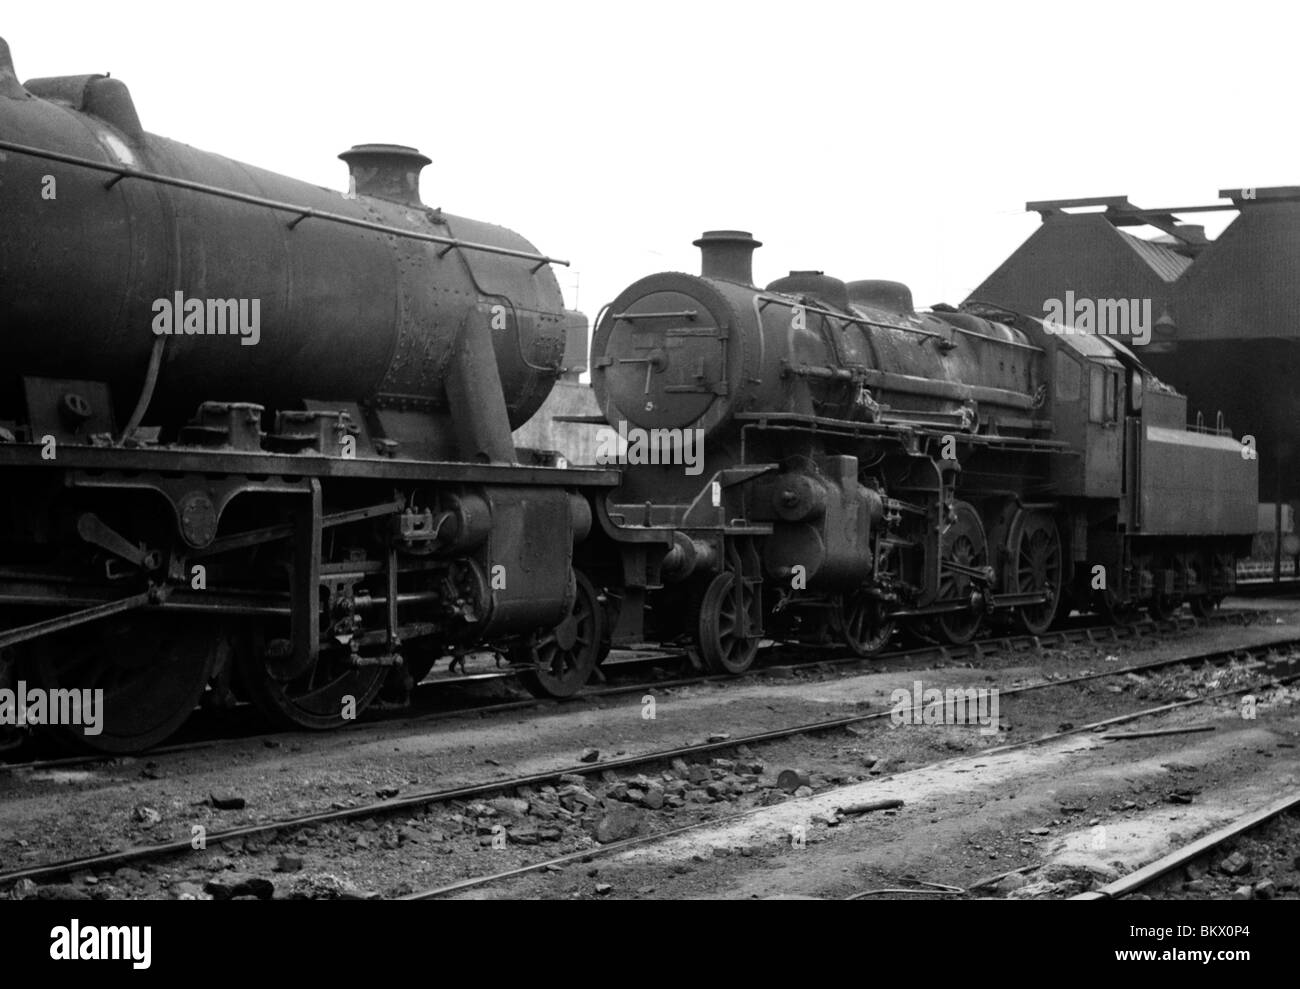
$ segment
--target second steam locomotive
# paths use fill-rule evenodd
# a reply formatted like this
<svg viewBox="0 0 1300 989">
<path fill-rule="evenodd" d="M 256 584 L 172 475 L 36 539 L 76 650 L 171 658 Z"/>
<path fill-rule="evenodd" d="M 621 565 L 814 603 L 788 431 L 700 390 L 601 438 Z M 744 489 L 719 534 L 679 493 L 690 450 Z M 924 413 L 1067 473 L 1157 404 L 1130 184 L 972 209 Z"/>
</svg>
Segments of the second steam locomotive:
<svg viewBox="0 0 1300 989">
<path fill-rule="evenodd" d="M 1141 606 L 1161 616 L 1185 602 L 1203 614 L 1234 587 L 1234 559 L 1247 551 L 1255 523 L 1253 451 L 1221 428 L 1188 427 L 1186 399 L 1155 379 L 1129 349 L 1113 340 L 977 304 L 918 314 L 906 286 L 888 281 L 845 281 L 804 270 L 760 288 L 753 283 L 750 260 L 758 243 L 744 231 L 711 231 L 701 238 L 702 273 L 657 273 L 632 284 L 606 309 L 594 331 L 591 368 L 603 422 L 644 431 L 669 448 L 657 463 L 624 466 L 618 488 L 594 494 L 598 528 L 581 555 L 621 602 L 614 640 L 687 640 L 711 669 L 736 673 L 749 667 L 764 637 L 841 641 L 863 656 L 883 647 L 900 621 L 947 642 L 967 642 L 987 619 L 1012 619 L 1037 634 L 1074 607 L 1121 614 Z M 704 469 L 684 471 L 673 453 L 686 431 L 704 438 Z"/>
</svg>

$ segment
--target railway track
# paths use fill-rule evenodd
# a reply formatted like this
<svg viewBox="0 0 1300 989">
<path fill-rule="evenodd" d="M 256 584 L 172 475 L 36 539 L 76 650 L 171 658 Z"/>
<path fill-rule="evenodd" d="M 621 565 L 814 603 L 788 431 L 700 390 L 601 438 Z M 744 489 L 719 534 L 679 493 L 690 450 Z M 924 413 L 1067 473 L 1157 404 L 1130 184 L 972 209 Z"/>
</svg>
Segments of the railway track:
<svg viewBox="0 0 1300 989">
<path fill-rule="evenodd" d="M 716 828 L 754 816 L 767 808 L 756 807 L 718 818 L 696 822 L 669 830 L 640 836 L 551 858 L 509 870 L 460 880 L 397 898 L 405 900 L 436 899 L 536 872 L 601 858 L 707 828 Z M 1094 732 L 1173 711 L 1239 695 L 1257 686 L 1249 685 L 1201 696 L 1196 699 L 1167 703 L 1019 741 L 979 750 L 980 759 L 1044 744 L 1069 736 Z M 1037 684 L 999 691 L 1002 698 L 1055 686 L 1066 686 L 1111 674 L 1090 674 L 1050 684 Z M 936 895 L 955 895 L 963 891 L 956 887 L 947 886 L 942 888 L 888 891 Z M 1118 675 L 1177 665 L 1180 661 L 1162 661 L 1117 671 Z M 962 762 L 969 757 L 961 756 L 929 764 L 923 768 L 931 769 Z M 1284 684 L 1300 680 L 1300 672 L 1292 672 L 1276 680 Z M 1180 662 L 1211 662 L 1220 657 L 1202 657 L 1188 658 Z M 1285 644 L 1289 648 L 1300 649 L 1300 638 Z M 756 736 L 730 744 L 754 744 Z M 1294 670 L 1298 663 L 1293 657 L 1286 664 Z M 888 712 L 875 717 L 889 717 Z M 856 894 L 848 899 L 863 897 Z"/>
<path fill-rule="evenodd" d="M 900 662 L 948 662 L 969 659 L 979 661 L 993 653 L 1028 653 L 1044 649 L 1173 635 L 1227 624 L 1244 625 L 1268 613 L 1250 609 L 1222 609 L 1202 618 L 1180 614 L 1159 622 L 1151 619 L 1113 625 L 1101 624 L 1081 618 L 1063 628 L 1037 636 L 1025 634 L 997 636 L 959 645 L 936 643 L 885 651 L 868 658 L 838 651 L 843 647 L 782 643 L 770 644 L 746 677 L 802 669 L 856 666 L 885 670 Z M 428 697 L 449 689 L 492 680 L 513 680 L 518 673 L 511 670 L 446 678 L 426 679 L 417 689 L 426 699 L 418 709 L 388 712 L 373 711 L 357 722 L 340 728 L 335 732 L 371 732 L 404 724 L 419 725 L 472 716 L 483 717 L 541 707 L 549 708 L 652 690 L 737 681 L 732 675 L 700 673 L 674 678 L 615 683 L 609 681 L 630 670 L 689 662 L 685 652 L 647 651 L 633 658 L 609 660 L 599 671 L 605 686 L 589 688 L 575 697 L 565 699 L 523 698 L 497 702 L 470 703 L 443 710 L 428 710 Z M 193 740 L 158 747 L 143 754 L 154 756 L 199 752 L 233 744 L 320 736 L 298 732 L 266 732 L 260 729 L 249 732 L 227 733 L 216 731 Z M 101 753 L 84 753 L 34 759 L 0 760 L 0 773 L 27 773 L 112 762 L 119 757 Z M 781 662 L 783 656 L 797 657 L 791 662 Z"/>
<path fill-rule="evenodd" d="M 1300 793 L 1294 793 L 1204 836 L 1104 886 L 1070 897 L 1077 900 L 1116 900 L 1142 891 L 1173 871 L 1188 865 L 1239 839 L 1243 836 L 1280 817 L 1300 810 Z"/>
<path fill-rule="evenodd" d="M 457 801 L 511 792 L 519 788 L 555 783 L 569 775 L 581 776 L 660 765 L 675 759 L 698 756 L 881 721 L 890 717 L 888 709 L 779 728 L 739 737 L 669 748 L 595 763 L 582 763 L 539 773 L 408 794 L 404 796 L 266 821 L 207 833 L 208 845 L 334 822 L 360 820 Z M 1279 657 L 1281 650 L 1300 651 L 1300 637 L 1263 645 L 1214 650 L 1188 657 L 1174 657 L 999 690 L 1003 698 L 1083 684 L 1089 681 L 1197 664 L 1218 664 L 1252 657 L 1287 669 L 1286 681 L 1300 677 L 1295 656 Z M 99 870 L 192 852 L 191 838 L 187 838 L 33 866 L 0 873 L 0 890 L 22 880 L 49 880 L 84 870 Z M 575 853 L 507 872 L 465 881 L 409 897 L 416 898 L 439 896 L 584 857 L 602 855 L 719 822 L 714 820 Z M 1141 718 L 1238 694 L 1253 687 L 1240 688 L 1176 702 L 1019 742 L 982 750 L 981 755 L 1006 751 Z"/>
</svg>

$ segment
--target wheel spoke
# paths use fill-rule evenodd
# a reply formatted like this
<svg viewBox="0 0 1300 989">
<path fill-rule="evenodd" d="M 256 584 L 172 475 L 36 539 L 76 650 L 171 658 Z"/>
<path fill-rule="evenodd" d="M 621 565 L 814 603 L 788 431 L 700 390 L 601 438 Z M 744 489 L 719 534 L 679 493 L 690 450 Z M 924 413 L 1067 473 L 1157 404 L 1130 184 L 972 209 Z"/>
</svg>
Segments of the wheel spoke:
<svg viewBox="0 0 1300 989">
<path fill-rule="evenodd" d="M 749 668 L 757 652 L 758 639 L 745 636 L 748 627 L 757 627 L 762 623 L 757 611 L 757 597 L 743 581 L 738 589 L 735 582 L 742 579 L 727 570 L 713 578 L 693 605 L 697 615 L 696 640 L 701 658 L 715 671 L 737 674 Z"/>
</svg>

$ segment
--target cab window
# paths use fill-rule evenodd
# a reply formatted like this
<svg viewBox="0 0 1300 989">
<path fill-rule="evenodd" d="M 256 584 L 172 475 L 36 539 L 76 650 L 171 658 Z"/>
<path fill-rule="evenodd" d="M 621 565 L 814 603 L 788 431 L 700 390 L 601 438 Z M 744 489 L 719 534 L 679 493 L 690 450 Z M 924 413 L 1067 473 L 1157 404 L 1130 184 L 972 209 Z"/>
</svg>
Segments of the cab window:
<svg viewBox="0 0 1300 989">
<path fill-rule="evenodd" d="M 1118 421 L 1117 403 L 1118 399 L 1118 380 L 1116 372 L 1102 366 L 1094 364 L 1090 366 L 1089 395 L 1089 420 L 1095 423 L 1112 423 Z"/>
<path fill-rule="evenodd" d="M 1079 399 L 1081 378 L 1079 365 L 1075 360 L 1062 350 L 1057 352 L 1056 399 L 1060 402 L 1074 402 Z"/>
<path fill-rule="evenodd" d="M 1089 410 L 1089 418 L 1091 422 L 1100 423 L 1105 422 L 1105 372 L 1103 368 L 1093 363 L 1090 367 Z"/>
</svg>

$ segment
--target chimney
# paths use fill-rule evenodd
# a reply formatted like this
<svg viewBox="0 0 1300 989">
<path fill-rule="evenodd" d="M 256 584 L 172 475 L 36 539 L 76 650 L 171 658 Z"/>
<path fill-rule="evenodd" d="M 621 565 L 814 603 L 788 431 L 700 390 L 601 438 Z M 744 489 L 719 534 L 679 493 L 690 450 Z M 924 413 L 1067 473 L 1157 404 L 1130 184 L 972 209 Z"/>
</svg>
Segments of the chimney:
<svg viewBox="0 0 1300 989">
<path fill-rule="evenodd" d="M 422 168 L 432 161 L 413 147 L 390 144 L 366 144 L 355 146 L 337 156 L 348 165 L 354 186 L 351 191 L 357 195 L 379 198 L 415 207 L 423 207 L 419 192 L 419 178 Z"/>
<path fill-rule="evenodd" d="M 747 285 L 753 285 L 752 264 L 752 255 L 755 248 L 762 246 L 761 242 L 754 240 L 750 232 L 734 230 L 714 230 L 705 232 L 693 244 L 701 249 L 702 258 L 701 277 L 731 281 Z"/>
</svg>

